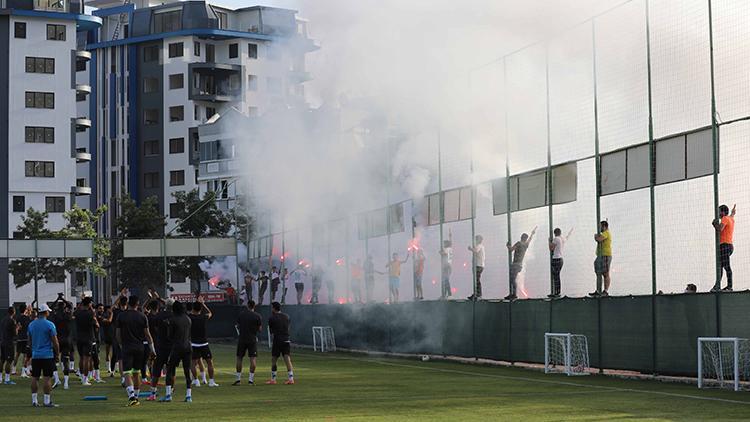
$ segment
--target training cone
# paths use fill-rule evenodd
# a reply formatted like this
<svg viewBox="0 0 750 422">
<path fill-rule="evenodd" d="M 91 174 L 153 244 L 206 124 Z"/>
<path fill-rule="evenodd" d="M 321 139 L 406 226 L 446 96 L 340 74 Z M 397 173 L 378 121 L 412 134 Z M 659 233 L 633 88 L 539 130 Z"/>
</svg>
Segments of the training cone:
<svg viewBox="0 0 750 422">
<path fill-rule="evenodd" d="M 107 396 L 85 396 L 83 399 L 83 400 L 88 401 L 100 401 L 107 400 Z"/>
</svg>

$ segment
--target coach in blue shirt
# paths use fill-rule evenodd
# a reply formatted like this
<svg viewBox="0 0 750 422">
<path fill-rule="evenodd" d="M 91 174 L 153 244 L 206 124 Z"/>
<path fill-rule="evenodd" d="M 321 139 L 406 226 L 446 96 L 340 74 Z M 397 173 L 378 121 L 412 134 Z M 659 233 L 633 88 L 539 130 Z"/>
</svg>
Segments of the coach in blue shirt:
<svg viewBox="0 0 750 422">
<path fill-rule="evenodd" d="M 31 344 L 32 356 L 32 379 L 31 383 L 32 397 L 32 406 L 39 407 L 37 396 L 38 386 L 38 380 L 41 374 L 44 376 L 44 407 L 57 407 L 57 405 L 53 404 L 50 397 L 51 389 L 50 379 L 55 369 L 55 355 L 59 353 L 59 347 L 55 325 L 47 319 L 51 310 L 47 304 L 43 304 L 39 306 L 37 318 L 28 325 L 28 336 Z"/>
</svg>

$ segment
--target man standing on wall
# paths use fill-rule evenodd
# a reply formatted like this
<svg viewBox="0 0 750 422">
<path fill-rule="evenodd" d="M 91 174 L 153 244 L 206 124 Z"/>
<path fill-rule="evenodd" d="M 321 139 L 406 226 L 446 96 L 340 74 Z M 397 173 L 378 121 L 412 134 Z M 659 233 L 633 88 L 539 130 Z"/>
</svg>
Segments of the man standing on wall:
<svg viewBox="0 0 750 422">
<path fill-rule="evenodd" d="M 372 302 L 373 298 L 374 284 L 374 280 L 375 270 L 372 255 L 368 255 L 365 261 L 363 268 L 364 272 L 365 290 L 365 298 L 367 303 Z"/>
<path fill-rule="evenodd" d="M 260 271 L 260 273 L 257 280 L 258 280 L 259 285 L 258 304 L 262 306 L 265 293 L 268 287 L 269 278 L 265 271 Z"/>
<path fill-rule="evenodd" d="M 565 243 L 572 233 L 573 229 L 571 229 L 566 236 L 562 236 L 560 228 L 554 228 L 554 237 L 549 242 L 549 249 L 552 255 L 551 260 L 551 273 L 553 284 L 552 291 L 548 297 L 551 298 L 559 298 L 561 293 L 561 279 L 560 275 L 563 267 L 563 251 Z"/>
<path fill-rule="evenodd" d="M 235 325 L 239 335 L 236 354 L 236 379 L 232 385 L 235 386 L 240 384 L 241 380 L 243 358 L 246 353 L 250 361 L 250 366 L 248 384 L 254 385 L 254 377 L 256 368 L 257 348 L 257 335 L 260 331 L 262 326 L 262 316 L 255 311 L 255 302 L 250 300 L 247 305 L 247 309 L 245 309 L 239 314 Z"/>
<path fill-rule="evenodd" d="M 401 264 L 406 263 L 409 257 L 408 253 L 403 261 L 399 260 L 398 253 L 392 253 L 392 259 L 386 266 L 388 270 L 389 280 L 389 303 L 393 304 L 398 302 L 399 298 Z"/>
<path fill-rule="evenodd" d="M 520 239 L 521 240 L 512 245 L 509 241 L 506 245 L 509 251 L 513 253 L 512 262 L 510 268 L 510 281 L 509 286 L 510 290 L 509 295 L 504 298 L 506 300 L 513 300 L 517 299 L 517 277 L 523 268 L 523 261 L 526 252 L 535 234 L 537 227 L 532 230 L 530 237 L 526 232 L 522 234 Z"/>
<path fill-rule="evenodd" d="M 595 234 L 594 238 L 597 243 L 596 257 L 594 265 L 597 281 L 597 291 L 588 294 L 593 297 L 600 296 L 608 296 L 608 291 L 611 281 L 610 274 L 610 270 L 612 258 L 612 253 L 611 244 L 612 240 L 607 221 L 600 221 L 600 232 Z M 602 291 L 602 279 L 604 284 L 604 288 Z"/>
<path fill-rule="evenodd" d="M 424 272 L 425 260 L 425 256 L 423 250 L 420 248 L 415 246 L 416 251 L 414 255 L 414 289 L 414 300 L 422 300 L 424 299 L 423 295 L 422 282 Z"/>
<path fill-rule="evenodd" d="M 292 271 L 291 278 L 295 287 L 297 302 L 298 306 L 302 302 L 304 291 L 304 281 L 302 277 L 307 275 L 302 265 L 299 265 L 298 268 Z"/>
<path fill-rule="evenodd" d="M 277 267 L 273 265 L 271 273 L 271 286 L 270 297 L 271 295 L 270 302 L 276 301 L 276 295 L 279 289 L 280 283 L 281 285 L 280 275 Z"/>
<path fill-rule="evenodd" d="M 468 246 L 468 250 L 474 254 L 475 276 L 476 281 L 475 286 L 474 293 L 467 298 L 470 300 L 480 300 L 482 297 L 482 293 L 481 276 L 483 272 L 485 264 L 485 249 L 483 243 L 483 237 L 480 235 L 475 235 L 475 246 Z"/>
<path fill-rule="evenodd" d="M 353 302 L 356 303 L 362 303 L 362 291 L 363 269 L 362 264 L 360 259 L 357 259 L 351 266 L 350 270 L 351 272 L 351 287 Z"/>
<path fill-rule="evenodd" d="M 284 383 L 288 385 L 295 384 L 293 370 L 290 353 L 291 347 L 289 330 L 290 326 L 290 319 L 288 315 L 281 312 L 281 305 L 277 302 L 272 302 L 272 314 L 268 321 L 270 332 L 273 337 L 272 348 L 272 378 L 265 383 L 268 384 L 276 384 L 277 372 L 277 361 L 279 357 L 283 357 L 288 373 L 288 380 Z"/>
<path fill-rule="evenodd" d="M 719 208 L 719 218 L 713 221 L 712 224 L 719 235 L 719 251 L 718 249 L 720 267 L 717 272 L 717 279 L 712 291 L 732 291 L 733 281 L 733 276 L 730 262 L 730 258 L 734 251 L 733 244 L 734 218 L 736 214 L 736 203 L 732 209 L 730 215 L 728 205 L 721 205 Z M 721 280 L 724 272 L 726 272 L 727 278 L 727 286 L 721 290 Z"/>
<path fill-rule="evenodd" d="M 449 230 L 448 240 L 443 241 L 443 246 L 439 253 L 441 256 L 441 294 L 440 299 L 444 300 L 453 295 L 452 294 L 450 282 L 450 278 L 452 273 L 453 251 L 452 244 L 452 232 Z"/>
</svg>

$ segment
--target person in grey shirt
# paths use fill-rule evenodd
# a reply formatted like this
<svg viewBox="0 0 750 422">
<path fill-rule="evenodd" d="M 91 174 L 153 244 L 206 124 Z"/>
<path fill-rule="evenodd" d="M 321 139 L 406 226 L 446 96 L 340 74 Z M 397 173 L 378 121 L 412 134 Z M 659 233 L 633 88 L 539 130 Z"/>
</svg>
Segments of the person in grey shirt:
<svg viewBox="0 0 750 422">
<path fill-rule="evenodd" d="M 519 241 L 512 245 L 508 241 L 507 246 L 508 250 L 513 253 L 512 262 L 510 268 L 510 290 L 509 295 L 504 298 L 506 300 L 514 300 L 518 297 L 516 293 L 517 287 L 516 281 L 518 274 L 522 271 L 523 265 L 523 261 L 526 252 L 535 234 L 537 227 L 532 230 L 531 235 L 523 233 Z"/>
</svg>

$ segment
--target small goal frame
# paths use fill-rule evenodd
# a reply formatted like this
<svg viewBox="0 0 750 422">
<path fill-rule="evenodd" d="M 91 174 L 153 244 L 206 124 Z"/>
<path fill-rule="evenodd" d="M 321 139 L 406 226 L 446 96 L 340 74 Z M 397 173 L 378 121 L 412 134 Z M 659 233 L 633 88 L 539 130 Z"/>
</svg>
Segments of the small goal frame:
<svg viewBox="0 0 750 422">
<path fill-rule="evenodd" d="M 589 375 L 588 369 L 590 364 L 587 337 L 581 334 L 567 333 L 545 333 L 544 338 L 544 351 L 545 355 L 544 368 L 544 373 L 562 372 L 569 376 Z M 563 355 L 564 353 L 563 371 L 555 371 L 550 361 L 550 338 L 564 338 L 563 344 L 564 346 Z M 583 340 L 583 360 L 582 365 L 573 366 L 572 357 L 573 337 Z M 584 367 L 580 370 L 575 370 L 580 366 Z"/>
<path fill-rule="evenodd" d="M 718 343 L 728 343 L 732 345 L 732 359 L 733 367 L 732 371 L 733 379 L 732 385 L 734 391 L 740 391 L 741 387 L 740 378 L 740 342 L 745 342 L 749 339 L 736 337 L 697 337 L 697 364 L 698 368 L 697 373 L 697 384 L 698 388 L 703 388 L 708 384 L 704 378 L 703 369 L 704 369 L 703 358 L 703 343 L 711 342 Z M 717 371 L 717 378 L 716 382 L 720 385 L 724 385 L 723 371 Z M 721 354 L 721 348 L 718 348 L 719 354 Z"/>
<path fill-rule="evenodd" d="M 313 351 L 328 352 L 335 352 L 336 350 L 335 334 L 333 328 L 329 326 L 312 326 L 313 347 Z M 324 336 L 328 336 L 326 335 L 330 334 L 330 342 L 324 341 Z"/>
</svg>

